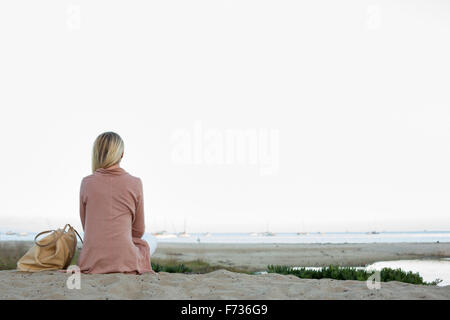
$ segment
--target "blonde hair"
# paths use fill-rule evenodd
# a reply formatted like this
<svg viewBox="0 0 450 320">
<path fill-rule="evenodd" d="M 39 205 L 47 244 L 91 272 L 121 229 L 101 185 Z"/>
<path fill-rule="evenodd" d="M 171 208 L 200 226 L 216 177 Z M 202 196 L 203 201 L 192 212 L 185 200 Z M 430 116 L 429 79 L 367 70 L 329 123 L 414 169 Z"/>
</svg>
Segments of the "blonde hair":
<svg viewBox="0 0 450 320">
<path fill-rule="evenodd" d="M 94 172 L 100 168 L 107 168 L 120 162 L 124 148 L 124 143 L 121 137 L 117 133 L 111 132 L 104 132 L 97 137 L 95 141 L 93 146 L 92 159 L 92 172 Z"/>
</svg>

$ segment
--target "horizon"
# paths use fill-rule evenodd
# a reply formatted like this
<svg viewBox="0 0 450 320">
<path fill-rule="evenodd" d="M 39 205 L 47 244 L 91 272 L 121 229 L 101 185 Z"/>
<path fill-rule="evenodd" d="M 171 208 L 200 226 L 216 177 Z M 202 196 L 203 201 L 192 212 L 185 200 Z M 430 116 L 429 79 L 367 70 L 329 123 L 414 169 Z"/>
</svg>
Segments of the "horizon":
<svg viewBox="0 0 450 320">
<path fill-rule="evenodd" d="M 351 233 L 363 233 L 363 234 L 372 232 L 383 233 L 439 233 L 441 232 L 446 233 L 450 232 L 450 229 L 403 229 L 405 230 L 397 229 L 369 229 L 365 230 L 352 230 L 340 231 L 336 230 L 322 231 L 321 230 L 311 231 L 306 230 L 304 231 L 282 231 L 270 230 L 268 231 L 277 234 L 292 234 L 303 233 L 310 234 Z M 216 234 L 247 234 L 256 233 L 261 234 L 266 232 L 268 230 L 260 230 L 234 231 L 210 231 L 206 230 L 198 231 L 189 231 L 189 229 L 185 229 L 187 234 L 203 234 L 207 233 Z M 3 235 L 8 232 L 21 233 L 19 232 L 34 233 L 38 233 L 42 231 L 42 229 L 18 228 L 4 228 L 0 226 L 0 235 Z M 148 234 L 152 234 L 160 232 L 166 232 L 170 234 L 178 234 L 184 232 L 181 230 L 175 231 L 171 231 L 169 227 L 169 229 L 146 230 L 145 233 Z M 54 227 L 55 229 L 62 228 L 63 226 L 59 227 Z M 78 232 L 83 233 L 83 229 Z M 53 228 L 51 225 L 49 228 Z"/>
</svg>

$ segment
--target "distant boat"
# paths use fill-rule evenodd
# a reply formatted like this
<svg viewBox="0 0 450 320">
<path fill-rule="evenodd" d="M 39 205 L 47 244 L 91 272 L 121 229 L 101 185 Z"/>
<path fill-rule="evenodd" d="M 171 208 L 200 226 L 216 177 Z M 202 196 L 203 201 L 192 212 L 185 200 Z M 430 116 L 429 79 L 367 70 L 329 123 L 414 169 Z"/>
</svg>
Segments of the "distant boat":
<svg viewBox="0 0 450 320">
<path fill-rule="evenodd" d="M 252 236 L 275 236 L 276 234 L 272 232 L 268 231 L 264 232 L 260 232 L 260 233 L 253 232 L 248 235 Z"/>
<path fill-rule="evenodd" d="M 163 239 L 176 238 L 176 235 L 174 234 L 169 233 L 165 230 L 163 231 L 152 233 L 152 235 L 159 239 Z"/>
<path fill-rule="evenodd" d="M 179 237 L 186 238 L 191 236 L 187 233 L 186 232 L 186 220 L 184 220 L 184 228 L 183 232 L 178 233 L 177 237 L 178 236 Z"/>
<path fill-rule="evenodd" d="M 185 232 L 182 232 L 178 234 L 178 237 L 186 238 L 191 236 L 189 234 Z"/>
<path fill-rule="evenodd" d="M 266 230 L 267 231 L 262 233 L 259 235 L 266 236 L 275 236 L 276 234 L 272 232 L 269 231 L 269 223 L 267 223 Z"/>
<path fill-rule="evenodd" d="M 209 237 L 213 235 L 209 232 L 208 232 L 204 234 L 204 237 Z"/>
<path fill-rule="evenodd" d="M 29 234 L 26 232 L 21 232 L 17 234 L 20 236 L 26 236 Z"/>
<path fill-rule="evenodd" d="M 10 231 L 8 231 L 4 234 L 7 235 L 14 235 L 17 233 Z"/>
<path fill-rule="evenodd" d="M 379 232 L 373 231 L 365 233 L 371 235 L 379 234 Z"/>
<path fill-rule="evenodd" d="M 304 236 L 307 235 L 307 232 L 303 231 L 305 230 L 305 226 L 304 219 L 302 219 L 302 227 L 301 229 L 302 231 L 296 233 L 296 235 L 300 236 Z"/>
</svg>

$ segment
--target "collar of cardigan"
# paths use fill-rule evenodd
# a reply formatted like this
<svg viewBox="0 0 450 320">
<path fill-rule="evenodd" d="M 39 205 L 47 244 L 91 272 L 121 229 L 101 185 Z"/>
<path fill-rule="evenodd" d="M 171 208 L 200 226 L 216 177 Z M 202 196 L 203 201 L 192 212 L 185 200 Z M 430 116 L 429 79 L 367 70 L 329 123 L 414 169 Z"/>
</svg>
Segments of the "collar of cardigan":
<svg viewBox="0 0 450 320">
<path fill-rule="evenodd" d="M 122 168 L 118 167 L 116 168 L 100 168 L 95 171 L 96 172 L 104 174 L 120 175 L 126 173 L 126 171 Z"/>
</svg>

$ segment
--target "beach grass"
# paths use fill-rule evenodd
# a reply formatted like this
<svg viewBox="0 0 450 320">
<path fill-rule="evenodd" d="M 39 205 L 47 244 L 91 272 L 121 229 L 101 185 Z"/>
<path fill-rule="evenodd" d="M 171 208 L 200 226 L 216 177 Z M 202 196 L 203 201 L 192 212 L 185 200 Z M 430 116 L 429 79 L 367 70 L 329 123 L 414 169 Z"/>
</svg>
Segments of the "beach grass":
<svg viewBox="0 0 450 320">
<path fill-rule="evenodd" d="M 316 269 L 304 268 L 296 268 L 288 266 L 268 265 L 268 273 L 276 273 L 285 275 L 290 274 L 294 275 L 300 278 L 309 279 L 321 279 L 325 278 L 339 280 L 353 280 L 366 281 L 375 273 L 372 271 L 368 271 L 351 267 L 343 267 L 331 265 L 327 267 Z M 437 279 L 432 282 L 425 282 L 419 274 L 420 273 L 406 272 L 400 269 L 384 268 L 380 270 L 380 282 L 396 281 L 413 284 L 426 285 L 437 285 L 441 280 Z"/>
<path fill-rule="evenodd" d="M 200 259 L 193 260 L 180 262 L 179 260 L 175 259 L 152 259 L 151 261 L 152 267 L 155 272 L 166 272 L 173 273 L 177 272 L 186 273 L 202 274 L 207 273 L 218 270 L 223 269 L 233 272 L 249 274 L 253 274 L 251 271 L 243 267 L 234 267 L 222 265 L 214 265 Z"/>
<path fill-rule="evenodd" d="M 16 269 L 17 265 L 17 261 L 27 252 L 30 246 L 26 243 L 21 242 L 13 243 L 0 242 L 0 270 L 7 270 Z"/>
</svg>

